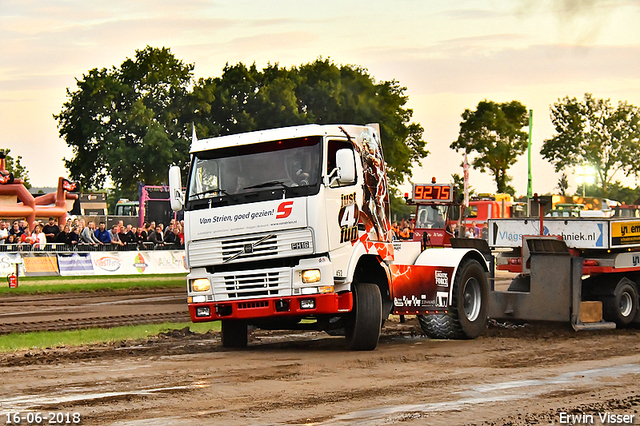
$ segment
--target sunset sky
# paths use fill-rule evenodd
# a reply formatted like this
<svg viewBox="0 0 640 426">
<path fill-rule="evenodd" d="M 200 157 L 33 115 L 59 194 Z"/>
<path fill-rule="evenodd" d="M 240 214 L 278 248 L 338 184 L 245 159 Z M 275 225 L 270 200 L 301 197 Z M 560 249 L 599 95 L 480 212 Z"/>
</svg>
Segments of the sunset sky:
<svg viewBox="0 0 640 426">
<path fill-rule="evenodd" d="M 337 63 L 364 66 L 377 81 L 396 79 L 407 88 L 414 119 L 425 128 L 424 138 L 431 153 L 414 171 L 414 181 L 429 181 L 433 175 L 441 182 L 449 182 L 451 173 L 461 173 L 461 155 L 448 148 L 457 137 L 464 108 L 474 109 L 482 99 L 504 102 L 518 100 L 534 111 L 534 191 L 542 193 L 553 191 L 558 179 L 552 166 L 538 156 L 542 142 L 554 135 L 549 116 L 549 106 L 566 96 L 582 98 L 586 91 L 615 104 L 621 100 L 640 106 L 640 0 L 523 0 L 519 1 L 477 0 L 397 0 L 339 1 L 277 0 L 261 2 L 238 0 L 232 2 L 195 0 L 172 1 L 72 0 L 50 2 L 29 0 L 0 0 L 0 147 L 11 149 L 11 156 L 21 155 L 33 186 L 55 186 L 58 176 L 67 176 L 62 159 L 74 155 L 59 136 L 53 114 L 59 113 L 66 98 L 66 89 L 75 90 L 75 80 L 94 68 L 117 66 L 146 46 L 169 47 L 178 59 L 195 64 L 195 77 L 220 76 L 225 63 L 298 65 L 327 57 Z M 510 171 L 518 195 L 526 193 L 526 155 Z M 496 191 L 492 177 L 471 170 L 471 186 L 480 192 Z M 635 187 L 636 179 L 615 175 L 627 185 Z M 570 187 L 575 188 L 575 180 L 569 170 Z"/>
</svg>

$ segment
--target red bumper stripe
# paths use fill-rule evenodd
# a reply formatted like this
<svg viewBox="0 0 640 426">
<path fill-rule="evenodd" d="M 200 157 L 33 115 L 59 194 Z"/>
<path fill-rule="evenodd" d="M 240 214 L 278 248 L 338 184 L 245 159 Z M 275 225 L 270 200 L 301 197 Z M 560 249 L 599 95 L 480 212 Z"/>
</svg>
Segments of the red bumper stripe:
<svg viewBox="0 0 640 426">
<path fill-rule="evenodd" d="M 201 322 L 225 319 L 246 319 L 279 316 L 290 316 L 332 314 L 341 314 L 351 311 L 353 307 L 353 297 L 351 292 L 337 294 L 320 294 L 300 296 L 295 296 L 222 302 L 196 303 L 188 305 L 190 315 L 193 322 Z M 315 303 L 315 309 L 302 309 L 299 301 L 313 299 Z M 211 315 L 196 317 L 196 310 L 201 307 L 209 307 Z"/>
</svg>

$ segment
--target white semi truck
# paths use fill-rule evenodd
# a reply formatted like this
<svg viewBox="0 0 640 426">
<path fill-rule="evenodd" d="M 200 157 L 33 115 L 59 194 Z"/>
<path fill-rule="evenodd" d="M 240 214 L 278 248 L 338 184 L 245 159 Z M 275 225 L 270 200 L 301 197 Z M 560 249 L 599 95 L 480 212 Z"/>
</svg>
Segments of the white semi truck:
<svg viewBox="0 0 640 426">
<path fill-rule="evenodd" d="M 193 322 L 222 320 L 222 342 L 225 347 L 242 347 L 248 345 L 248 325 L 266 329 L 314 329 L 336 334 L 344 333 L 349 349 L 370 351 L 376 347 L 384 320 L 390 314 L 418 314 L 423 328 L 430 336 L 474 338 L 485 329 L 489 291 L 490 258 L 474 247 L 421 250 L 421 242 L 396 242 L 391 240 L 388 186 L 378 125 L 304 125 L 198 140 L 194 136 L 190 151 L 190 166 L 186 192 L 182 191 L 180 168 L 172 167 L 169 174 L 172 208 L 184 210 L 189 312 Z"/>
</svg>

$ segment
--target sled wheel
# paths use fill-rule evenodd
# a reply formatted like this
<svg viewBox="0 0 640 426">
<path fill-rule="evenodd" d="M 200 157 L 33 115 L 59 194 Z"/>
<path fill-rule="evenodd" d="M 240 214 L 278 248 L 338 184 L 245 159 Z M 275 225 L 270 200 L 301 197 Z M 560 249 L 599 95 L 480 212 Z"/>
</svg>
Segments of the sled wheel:
<svg viewBox="0 0 640 426">
<path fill-rule="evenodd" d="M 245 321 L 238 320 L 222 320 L 222 346 L 226 348 L 243 348 L 247 346 L 248 342 L 248 327 Z"/>
<path fill-rule="evenodd" d="M 603 310 L 603 316 L 605 320 L 615 322 L 618 327 L 624 327 L 630 323 L 635 317 L 638 310 L 638 294 L 635 285 L 629 280 L 624 278 L 617 283 L 613 291 L 609 295 L 602 298 Z"/>
<path fill-rule="evenodd" d="M 359 283 L 354 285 L 353 289 L 354 303 L 353 309 L 346 320 L 345 325 L 345 333 L 348 350 L 374 350 L 377 346 L 381 330 L 382 318 L 382 300 L 380 291 L 377 285 L 369 283 Z"/>
<path fill-rule="evenodd" d="M 454 281 L 453 294 L 448 313 L 444 314 L 424 315 L 419 315 L 418 319 L 423 332 L 430 338 L 447 339 L 470 339 L 478 337 L 484 330 L 486 326 L 486 317 L 488 293 L 488 285 L 486 275 L 484 270 L 478 261 L 472 259 L 463 263 L 459 268 Z"/>
</svg>

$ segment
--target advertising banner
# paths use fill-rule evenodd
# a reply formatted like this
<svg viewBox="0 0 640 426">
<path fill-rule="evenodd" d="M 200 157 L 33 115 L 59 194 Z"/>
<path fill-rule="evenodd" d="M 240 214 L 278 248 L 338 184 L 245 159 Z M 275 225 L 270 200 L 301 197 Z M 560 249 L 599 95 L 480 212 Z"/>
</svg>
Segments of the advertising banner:
<svg viewBox="0 0 640 426">
<path fill-rule="evenodd" d="M 609 222 L 602 220 L 579 219 L 575 220 L 551 219 L 544 218 L 542 235 L 555 236 L 562 236 L 568 247 L 582 249 L 609 248 Z M 521 247 L 523 236 L 528 235 L 540 235 L 540 221 L 533 219 L 491 219 L 489 230 L 489 245 L 493 247 Z"/>
<path fill-rule="evenodd" d="M 0 285 L 5 284 L 4 278 L 12 273 L 16 274 L 16 262 L 18 265 L 18 270 L 19 276 L 25 276 L 25 270 L 20 256 L 18 253 L 14 253 L 0 252 Z"/>
<path fill-rule="evenodd" d="M 621 246 L 634 244 L 636 245 L 640 243 L 640 221 L 636 220 L 632 221 L 622 221 L 624 222 L 617 221 L 611 223 L 611 234 L 612 246 Z"/>
<path fill-rule="evenodd" d="M 121 252 L 91 252 L 91 259 L 93 266 L 94 275 L 131 275 L 150 274 L 173 273 L 184 273 L 189 272 L 185 269 L 184 262 L 184 251 L 179 250 L 171 251 L 165 251 Z"/>
<path fill-rule="evenodd" d="M 44 252 L 41 253 L 37 252 L 29 252 L 21 254 L 27 276 L 55 276 L 59 275 L 58 263 L 56 254 Z"/>
<path fill-rule="evenodd" d="M 92 275 L 94 274 L 91 258 L 89 253 L 58 253 L 57 256 L 60 275 L 65 276 Z"/>
</svg>

